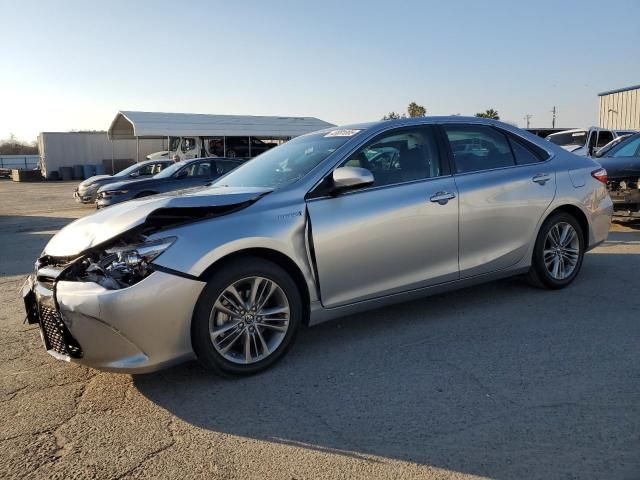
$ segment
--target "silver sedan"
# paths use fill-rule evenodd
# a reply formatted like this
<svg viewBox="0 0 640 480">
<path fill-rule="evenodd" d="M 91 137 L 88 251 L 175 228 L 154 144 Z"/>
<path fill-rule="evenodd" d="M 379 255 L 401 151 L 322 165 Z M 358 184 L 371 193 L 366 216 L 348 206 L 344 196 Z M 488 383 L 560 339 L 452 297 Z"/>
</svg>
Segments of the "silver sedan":
<svg viewBox="0 0 640 480">
<path fill-rule="evenodd" d="M 110 371 L 137 372 L 152 371 L 193 357 L 219 374 L 250 374 L 269 367 L 286 353 L 300 327 L 409 299 L 522 273 L 537 287 L 560 290 L 573 282 L 580 270 L 585 252 L 606 240 L 613 207 L 606 188 L 606 171 L 589 158 L 579 157 L 517 128 L 492 120 L 458 117 L 431 117 L 355 125 L 306 134 L 260 155 L 209 186 L 139 199 L 117 205 L 71 223 L 50 240 L 23 290 L 29 322 L 39 323 L 45 347 L 55 357 Z"/>
</svg>

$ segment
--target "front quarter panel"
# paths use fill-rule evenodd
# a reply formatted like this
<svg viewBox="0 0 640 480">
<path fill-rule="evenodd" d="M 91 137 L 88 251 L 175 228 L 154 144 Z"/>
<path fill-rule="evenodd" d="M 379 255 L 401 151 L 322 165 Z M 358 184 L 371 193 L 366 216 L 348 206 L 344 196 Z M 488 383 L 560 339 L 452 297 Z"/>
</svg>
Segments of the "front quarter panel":
<svg viewBox="0 0 640 480">
<path fill-rule="evenodd" d="M 155 264 L 194 276 L 199 278 L 211 265 L 227 256 L 251 249 L 267 249 L 285 255 L 295 263 L 304 277 L 312 301 L 317 299 L 316 294 L 315 278 L 310 265 L 306 240 L 306 204 L 302 201 L 273 205 L 260 205 L 261 201 L 242 210 L 224 216 L 197 222 L 154 234 L 151 238 L 160 238 L 168 236 L 178 237 L 175 244 L 155 260 Z"/>
</svg>

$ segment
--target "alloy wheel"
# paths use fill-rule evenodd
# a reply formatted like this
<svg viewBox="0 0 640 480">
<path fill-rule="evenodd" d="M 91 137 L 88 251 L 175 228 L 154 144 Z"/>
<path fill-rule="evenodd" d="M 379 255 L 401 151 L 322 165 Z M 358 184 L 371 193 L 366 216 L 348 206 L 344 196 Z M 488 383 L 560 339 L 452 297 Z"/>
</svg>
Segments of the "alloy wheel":
<svg viewBox="0 0 640 480">
<path fill-rule="evenodd" d="M 253 364 L 266 358 L 278 348 L 284 339 L 289 328 L 290 308 L 288 300 L 282 288 L 273 280 L 256 276 L 239 280 L 226 287 L 216 300 L 209 316 L 209 331 L 212 343 L 216 351 L 228 361 L 239 364 Z"/>
<path fill-rule="evenodd" d="M 566 222 L 558 222 L 551 227 L 545 239 L 543 253 L 544 263 L 547 270 L 551 277 L 557 280 L 563 280 L 571 276 L 577 266 L 580 256 L 580 243 L 577 232 L 573 226 Z"/>
</svg>

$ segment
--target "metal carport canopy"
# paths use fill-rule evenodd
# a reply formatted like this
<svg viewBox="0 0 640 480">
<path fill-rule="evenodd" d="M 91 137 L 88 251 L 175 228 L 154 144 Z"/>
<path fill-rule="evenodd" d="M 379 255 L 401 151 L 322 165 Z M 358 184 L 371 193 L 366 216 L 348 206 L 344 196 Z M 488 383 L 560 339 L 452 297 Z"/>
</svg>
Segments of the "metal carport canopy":
<svg viewBox="0 0 640 480">
<path fill-rule="evenodd" d="M 142 138 L 160 138 L 170 136 L 178 137 L 183 136 L 201 136 L 205 137 L 224 136 L 285 137 L 292 137 L 334 126 L 333 124 L 311 117 L 248 116 L 150 112 L 119 111 L 108 130 L 108 135 L 111 140 L 116 140 Z"/>
</svg>

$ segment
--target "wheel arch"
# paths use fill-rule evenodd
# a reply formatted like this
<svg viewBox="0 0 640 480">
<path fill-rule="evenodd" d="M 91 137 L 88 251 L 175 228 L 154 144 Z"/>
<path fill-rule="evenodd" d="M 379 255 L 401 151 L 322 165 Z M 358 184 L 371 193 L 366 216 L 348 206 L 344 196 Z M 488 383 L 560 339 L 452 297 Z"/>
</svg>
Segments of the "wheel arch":
<svg viewBox="0 0 640 480">
<path fill-rule="evenodd" d="M 545 222 L 549 217 L 555 213 L 562 212 L 566 213 L 572 216 L 576 219 L 580 226 L 582 231 L 583 237 L 585 244 L 585 248 L 588 248 L 590 241 L 589 221 L 586 215 L 582 209 L 574 205 L 570 204 L 564 204 L 556 207 L 548 213 L 544 220 Z M 540 228 L 541 228 L 544 222 L 543 221 Z"/>
<path fill-rule="evenodd" d="M 307 282 L 299 266 L 288 256 L 283 253 L 273 249 L 256 247 L 257 248 L 248 248 L 236 251 L 220 258 L 210 265 L 199 275 L 198 279 L 207 282 L 217 270 L 224 267 L 224 265 L 239 258 L 252 257 L 261 258 L 272 262 L 284 269 L 292 278 L 298 287 L 303 300 L 304 310 L 303 325 L 309 326 L 310 310 L 310 295 Z"/>
</svg>

